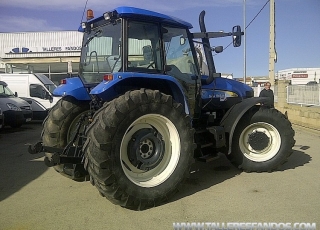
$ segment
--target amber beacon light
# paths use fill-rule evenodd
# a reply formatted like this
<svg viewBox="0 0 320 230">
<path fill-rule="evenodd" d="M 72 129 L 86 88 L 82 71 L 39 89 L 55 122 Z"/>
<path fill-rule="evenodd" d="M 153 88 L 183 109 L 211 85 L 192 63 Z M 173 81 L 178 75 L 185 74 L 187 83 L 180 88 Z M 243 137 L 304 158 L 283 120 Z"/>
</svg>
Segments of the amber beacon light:
<svg viewBox="0 0 320 230">
<path fill-rule="evenodd" d="M 87 11 L 87 17 L 86 15 L 87 20 L 93 19 L 94 17 L 94 15 L 93 10 L 89 9 Z"/>
</svg>

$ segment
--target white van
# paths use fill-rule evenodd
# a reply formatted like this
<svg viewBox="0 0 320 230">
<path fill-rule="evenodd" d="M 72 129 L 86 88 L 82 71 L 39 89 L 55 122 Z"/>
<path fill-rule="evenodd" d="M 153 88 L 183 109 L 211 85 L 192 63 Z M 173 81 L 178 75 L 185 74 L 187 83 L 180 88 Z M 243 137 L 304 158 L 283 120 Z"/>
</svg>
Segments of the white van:
<svg viewBox="0 0 320 230">
<path fill-rule="evenodd" d="M 43 120 L 47 116 L 48 112 L 52 106 L 56 104 L 56 102 L 62 97 L 53 96 L 52 93 L 56 86 L 49 78 L 42 74 L 0 74 L 0 81 L 3 81 L 7 83 L 12 91 L 15 92 L 17 96 L 29 102 L 31 105 L 33 112 L 33 120 Z"/>
</svg>

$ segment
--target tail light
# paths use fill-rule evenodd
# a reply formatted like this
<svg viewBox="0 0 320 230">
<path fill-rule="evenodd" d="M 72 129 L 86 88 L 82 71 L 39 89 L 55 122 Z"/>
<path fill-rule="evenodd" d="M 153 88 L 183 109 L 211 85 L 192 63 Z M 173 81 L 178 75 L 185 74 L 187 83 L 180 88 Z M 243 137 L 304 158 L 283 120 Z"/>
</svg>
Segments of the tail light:
<svg viewBox="0 0 320 230">
<path fill-rule="evenodd" d="M 111 74 L 106 74 L 105 76 L 104 74 L 103 80 L 108 81 L 114 80 L 113 79 L 113 75 Z"/>
</svg>

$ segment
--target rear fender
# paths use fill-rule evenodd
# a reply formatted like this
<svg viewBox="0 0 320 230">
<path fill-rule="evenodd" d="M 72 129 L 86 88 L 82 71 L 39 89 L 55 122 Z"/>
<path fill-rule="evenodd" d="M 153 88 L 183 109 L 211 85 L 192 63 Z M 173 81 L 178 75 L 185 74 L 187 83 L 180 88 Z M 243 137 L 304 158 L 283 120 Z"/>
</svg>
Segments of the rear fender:
<svg viewBox="0 0 320 230">
<path fill-rule="evenodd" d="M 57 87 L 53 92 L 53 96 L 65 96 L 69 95 L 72 96 L 78 100 L 91 100 L 91 98 L 87 90 L 79 77 L 74 77 L 72 78 L 66 78 L 66 84 L 62 84 Z"/>
<path fill-rule="evenodd" d="M 113 80 L 107 81 L 104 80 L 90 91 L 90 95 L 96 95 L 104 101 L 110 101 L 119 96 L 130 90 L 138 90 L 142 88 L 145 88 L 154 90 L 158 90 L 165 94 L 172 96 L 175 101 L 182 104 L 186 113 L 189 114 L 189 107 L 185 96 L 184 91 L 180 83 L 174 78 L 167 75 L 140 73 L 127 72 L 123 73 L 113 73 Z"/>
<path fill-rule="evenodd" d="M 266 102 L 269 99 L 265 98 L 254 97 L 252 98 L 244 99 L 243 101 L 231 107 L 221 120 L 220 125 L 223 126 L 226 133 L 229 133 L 229 139 L 228 154 L 232 153 L 231 152 L 232 140 L 234 132 L 238 123 L 245 113 L 250 109 L 260 103 Z"/>
</svg>

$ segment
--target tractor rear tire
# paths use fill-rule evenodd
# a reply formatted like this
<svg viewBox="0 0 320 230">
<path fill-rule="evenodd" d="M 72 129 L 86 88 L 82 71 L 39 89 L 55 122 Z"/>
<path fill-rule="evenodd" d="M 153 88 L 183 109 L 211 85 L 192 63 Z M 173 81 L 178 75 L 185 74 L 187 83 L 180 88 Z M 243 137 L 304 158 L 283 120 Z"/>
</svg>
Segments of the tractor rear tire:
<svg viewBox="0 0 320 230">
<path fill-rule="evenodd" d="M 51 147 L 64 148 L 68 143 L 76 127 L 76 124 L 82 114 L 88 112 L 89 108 L 89 102 L 81 102 L 70 96 L 66 96 L 61 99 L 53 106 L 48 115 L 45 119 L 43 123 L 42 138 L 43 145 Z M 65 176 L 76 181 L 83 181 L 86 179 L 87 173 L 84 169 L 83 165 L 80 164 L 76 165 L 68 163 L 69 164 L 61 164 L 53 166 L 56 171 Z M 52 153 L 45 153 L 46 157 L 50 160 L 52 156 Z M 78 173 L 75 175 L 71 174 L 76 166 Z"/>
<path fill-rule="evenodd" d="M 245 115 L 239 122 L 236 128 L 232 144 L 232 149 L 231 153 L 228 157 L 235 166 L 247 172 L 270 172 L 276 170 L 287 161 L 287 159 L 293 152 L 292 148 L 295 144 L 294 135 L 294 131 L 290 122 L 285 115 L 275 109 L 271 108 L 261 107 L 252 117 Z"/>
<path fill-rule="evenodd" d="M 89 173 L 91 183 L 96 186 L 100 193 L 113 203 L 132 210 L 141 210 L 156 206 L 166 201 L 171 195 L 175 193 L 182 182 L 189 174 L 190 166 L 194 162 L 193 155 L 195 146 L 194 141 L 194 131 L 191 127 L 191 119 L 185 112 L 182 105 L 173 101 L 172 97 L 157 91 L 142 89 L 128 92 L 106 104 L 94 115 L 93 120 L 87 131 L 87 140 L 84 146 L 85 158 L 85 168 Z"/>
</svg>

